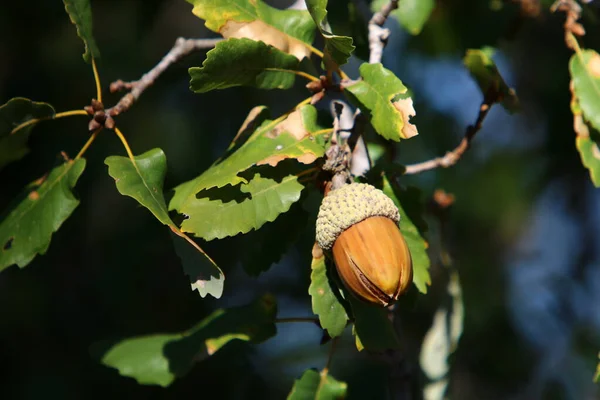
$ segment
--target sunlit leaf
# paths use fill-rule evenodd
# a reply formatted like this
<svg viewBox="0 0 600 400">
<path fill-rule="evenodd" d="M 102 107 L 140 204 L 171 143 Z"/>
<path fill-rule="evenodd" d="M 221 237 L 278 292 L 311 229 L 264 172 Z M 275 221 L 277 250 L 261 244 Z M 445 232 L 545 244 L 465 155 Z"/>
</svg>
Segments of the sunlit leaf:
<svg viewBox="0 0 600 400">
<path fill-rule="evenodd" d="M 324 55 L 323 62 L 328 70 L 336 70 L 342 65 L 346 64 L 348 60 L 355 48 L 353 44 L 353 38 L 346 36 L 341 36 L 333 34 L 330 26 L 327 20 L 327 6 L 328 0 L 306 0 L 307 7 L 310 13 L 325 41 Z"/>
<path fill-rule="evenodd" d="M 484 97 L 484 98 L 492 94 L 496 97 L 495 100 L 500 101 L 503 106 L 507 111 L 514 112 L 518 110 L 519 106 L 519 102 L 515 90 L 509 87 L 504 80 L 492 58 L 496 49 L 489 47 L 485 47 L 481 49 L 468 49 L 464 58 L 463 62 L 478 85 Z"/>
<path fill-rule="evenodd" d="M 303 163 L 311 163 L 318 157 L 323 156 L 324 148 L 318 142 L 312 133 L 318 130 L 316 109 L 312 106 L 307 105 L 292 113 L 286 118 L 282 120 L 266 120 L 266 113 L 262 112 L 252 116 L 252 122 L 250 129 L 255 129 L 247 140 L 224 159 L 220 160 L 198 177 L 176 187 L 174 196 L 169 204 L 169 209 L 188 215 L 192 205 L 198 203 L 197 194 L 202 190 L 229 185 L 233 186 L 242 183 L 247 183 L 240 173 L 256 165 L 275 165 L 280 161 L 287 158 L 293 158 Z"/>
<path fill-rule="evenodd" d="M 407 31 L 413 35 L 419 34 L 430 16 L 435 6 L 435 0 L 402 0 L 398 2 L 398 8 L 391 13 L 391 16 L 396 18 Z M 371 8 L 374 13 L 381 10 L 382 6 L 389 2 L 389 0 L 374 0 L 371 4 Z"/>
<path fill-rule="evenodd" d="M 303 10 L 280 10 L 270 6 L 260 0 L 249 1 L 245 0 L 186 0 L 194 6 L 192 12 L 201 19 L 205 20 L 205 24 L 208 29 L 221 34 L 225 38 L 247 38 L 264 42 L 286 53 L 292 54 L 300 60 L 310 55 L 310 46 L 314 38 L 315 26 L 309 13 Z"/>
<path fill-rule="evenodd" d="M 427 285 L 431 285 L 431 280 L 429 272 L 430 261 L 426 251 L 427 245 L 414 222 L 410 219 L 402 205 L 402 194 L 398 189 L 393 187 L 389 179 L 384 177 L 382 191 L 392 199 L 399 210 L 400 214 L 400 230 L 406 241 L 411 253 L 413 265 L 413 282 L 421 293 L 427 293 Z"/>
<path fill-rule="evenodd" d="M 54 118 L 55 112 L 52 106 L 46 103 L 38 102 L 34 102 L 25 98 L 13 98 L 6 103 L 0 106 L 0 170 L 10 163 L 18 160 L 25 156 L 29 151 L 27 143 L 33 124 L 25 127 L 13 133 L 12 130 L 21 124 L 34 119 L 49 119 Z"/>
<path fill-rule="evenodd" d="M 362 79 L 345 86 L 345 91 L 351 101 L 368 115 L 375 131 L 387 139 L 398 141 L 402 138 L 407 139 L 418 134 L 416 127 L 410 123 L 410 117 L 415 115 L 412 99 L 407 97 L 407 89 L 394 73 L 384 68 L 381 63 L 373 64 L 363 63 L 359 69 Z"/>
<path fill-rule="evenodd" d="M 274 296 L 266 295 L 256 301 L 246 306 L 218 310 L 187 331 L 168 334 L 157 334 L 135 337 L 123 340 L 111 347 L 102 357 L 101 361 L 104 365 L 118 369 L 121 375 L 134 378 L 139 384 L 168 386 L 177 378 L 186 374 L 196 362 L 201 362 L 214 354 L 233 339 L 255 343 L 263 342 L 276 334 L 275 318 L 277 310 Z"/>
<path fill-rule="evenodd" d="M 351 295 L 346 296 L 350 302 L 354 319 L 354 327 L 353 332 L 356 337 L 357 348 L 360 352 L 363 348 L 371 351 L 383 351 L 400 348 L 400 342 L 392 323 L 389 318 L 387 309 L 382 308 L 359 300 Z"/>
<path fill-rule="evenodd" d="M 600 383 L 600 361 L 598 364 L 594 378 L 594 381 L 598 383 L 599 381 Z M 600 360 L 600 354 L 599 352 L 598 357 Z"/>
<path fill-rule="evenodd" d="M 309 287 L 309 293 L 311 297 L 313 311 L 319 318 L 321 326 L 326 329 L 330 337 L 335 337 L 341 335 L 345 328 L 348 320 L 348 316 L 344 307 L 340 302 L 334 291 L 338 290 L 335 283 L 331 282 L 327 272 L 325 256 L 316 243 L 313 249 L 313 257 L 311 265 L 311 283 Z"/>
<path fill-rule="evenodd" d="M 347 383 L 338 381 L 334 378 L 325 370 L 320 372 L 314 369 L 309 369 L 302 374 L 301 378 L 296 380 L 292 389 L 287 398 L 289 400 L 329 400 L 342 399 L 346 397 L 347 387 Z"/>
<path fill-rule="evenodd" d="M 573 83 L 573 91 L 578 101 L 585 120 L 589 122 L 593 128 L 600 132 L 600 56 L 595 50 L 583 50 L 572 55 L 569 66 Z"/>
<path fill-rule="evenodd" d="M 216 44 L 215 48 L 209 51 L 202 67 L 195 67 L 188 69 L 191 77 L 190 88 L 197 93 L 202 93 L 217 89 L 224 89 L 236 86 L 250 86 L 262 89 L 287 89 L 293 86 L 295 78 L 295 72 L 299 63 L 298 59 L 262 42 L 255 41 L 248 39 L 236 39 L 232 38 Z"/>
<path fill-rule="evenodd" d="M 177 227 L 168 214 L 163 192 L 163 187 L 167 164 L 166 156 L 161 149 L 153 149 L 135 158 L 135 165 L 129 158 L 120 156 L 109 156 L 105 161 L 110 176 L 115 179 L 116 185 L 119 193 L 133 198 L 150 211 L 159 221 L 177 232 Z M 210 257 L 197 245 L 193 246 L 189 243 L 184 244 L 185 238 L 177 237 L 174 241 L 176 250 L 182 260 L 185 273 L 191 278 L 192 290 L 197 289 L 203 298 L 208 294 L 218 298 L 222 295 L 224 278 L 223 273 Z"/>
<path fill-rule="evenodd" d="M 576 146 L 581 156 L 582 164 L 589 170 L 590 178 L 595 187 L 600 187 L 600 149 L 595 141 L 591 139 L 590 132 L 591 128 L 585 120 L 578 100 L 573 90 L 573 82 L 571 83 L 572 93 L 572 97 L 570 105 L 573 116 L 573 128 L 576 134 Z"/>
<path fill-rule="evenodd" d="M 91 63 L 92 58 L 97 59 L 101 56 L 92 33 L 92 14 L 90 2 L 89 0 L 63 0 L 67 12 L 72 22 L 76 27 L 78 36 L 81 38 L 85 46 L 85 50 L 83 57 L 86 62 Z"/>
<path fill-rule="evenodd" d="M 219 199 L 213 200 L 205 197 L 197 198 L 187 204 L 182 210 L 186 217 L 181 226 L 182 230 L 207 240 L 226 237 L 248 232 L 253 229 L 257 230 L 264 224 L 275 220 L 280 214 L 288 211 L 292 204 L 298 200 L 304 186 L 298 182 L 298 178 L 294 175 L 287 176 L 280 180 L 263 177 L 257 173 L 247 184 L 241 184 L 238 195 L 243 195 L 242 199 L 235 199 L 225 202 Z"/>
<path fill-rule="evenodd" d="M 48 175 L 37 180 L 28 185 L 22 194 L 20 202 L 3 216 L 0 223 L 0 271 L 11 265 L 16 264 L 23 269 L 38 254 L 44 254 L 50 245 L 51 237 L 72 213 L 79 203 L 72 191 L 86 164 L 84 159 L 66 161 L 63 165 L 53 168 Z"/>
</svg>

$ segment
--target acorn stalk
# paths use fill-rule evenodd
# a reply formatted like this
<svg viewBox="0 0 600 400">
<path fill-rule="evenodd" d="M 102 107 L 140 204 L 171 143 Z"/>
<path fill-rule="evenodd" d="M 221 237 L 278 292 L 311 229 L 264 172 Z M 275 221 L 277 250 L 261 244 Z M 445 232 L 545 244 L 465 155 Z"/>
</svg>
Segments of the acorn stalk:
<svg viewBox="0 0 600 400">
<path fill-rule="evenodd" d="M 367 302 L 383 306 L 391 305 L 409 286 L 412 280 L 412 262 L 409 249 L 398 227 L 399 213 L 392 200 L 381 191 L 368 184 L 353 183 L 330 192 L 323 200 L 317 220 L 317 241 L 320 247 L 326 250 L 332 249 L 334 261 L 339 275 L 344 284 L 355 297 Z"/>
</svg>

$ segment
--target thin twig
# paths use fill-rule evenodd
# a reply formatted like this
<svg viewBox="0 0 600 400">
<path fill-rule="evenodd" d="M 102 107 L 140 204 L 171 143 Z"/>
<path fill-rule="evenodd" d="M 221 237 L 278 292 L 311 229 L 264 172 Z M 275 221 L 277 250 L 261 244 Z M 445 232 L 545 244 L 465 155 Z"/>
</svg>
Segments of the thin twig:
<svg viewBox="0 0 600 400">
<path fill-rule="evenodd" d="M 328 357 L 325 368 L 321 371 L 322 376 L 327 376 L 328 373 L 331 367 L 333 356 L 335 352 L 337 343 L 339 339 L 339 337 L 335 337 L 332 341 L 328 355 Z"/>
<path fill-rule="evenodd" d="M 127 111 L 146 89 L 151 86 L 160 75 L 170 66 L 178 61 L 185 56 L 195 51 L 214 47 L 221 39 L 188 39 L 180 37 L 176 41 L 174 45 L 171 49 L 156 66 L 146 73 L 137 81 L 126 82 L 118 80 L 110 84 L 110 91 L 115 92 L 123 90 L 129 90 L 129 93 L 122 97 L 116 105 L 106 110 L 106 114 L 113 117 Z"/>
<path fill-rule="evenodd" d="M 391 0 L 382 7 L 380 11 L 374 14 L 368 24 L 369 34 L 368 33 L 369 41 L 369 46 L 370 52 L 369 63 L 379 63 L 381 60 L 384 48 L 390 35 L 390 30 L 382 27 L 392 11 L 398 8 L 399 0 Z"/>
<path fill-rule="evenodd" d="M 464 137 L 456 148 L 445 155 L 434 159 L 419 163 L 406 166 L 404 174 L 415 174 L 440 167 L 445 168 L 452 166 L 458 162 L 462 156 L 469 148 L 472 140 L 482 127 L 483 122 L 493 104 L 498 100 L 498 96 L 491 94 L 485 97 L 479 109 L 479 112 L 475 123 L 467 127 Z"/>
</svg>

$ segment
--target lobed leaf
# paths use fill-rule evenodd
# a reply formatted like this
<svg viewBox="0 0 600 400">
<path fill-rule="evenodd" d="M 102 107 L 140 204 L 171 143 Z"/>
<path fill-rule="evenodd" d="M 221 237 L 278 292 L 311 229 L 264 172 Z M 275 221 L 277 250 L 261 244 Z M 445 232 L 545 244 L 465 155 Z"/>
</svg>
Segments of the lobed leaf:
<svg viewBox="0 0 600 400">
<path fill-rule="evenodd" d="M 193 67 L 188 70 L 191 77 L 190 89 L 197 93 L 202 93 L 217 89 L 224 89 L 237 86 L 249 86 L 261 89 L 287 89 L 293 86 L 295 78 L 295 73 L 299 63 L 298 59 L 262 42 L 250 40 L 245 38 L 239 39 L 232 38 L 218 43 L 215 48 L 209 51 L 202 67 Z"/>
<path fill-rule="evenodd" d="M 495 49 L 490 47 L 485 47 L 481 49 L 468 49 L 463 60 L 464 65 L 468 68 L 469 72 L 476 81 L 482 93 L 485 97 L 492 93 L 503 106 L 508 112 L 514 112 L 518 110 L 519 106 L 519 102 L 515 91 L 507 85 L 492 59 Z"/>
<path fill-rule="evenodd" d="M 134 157 L 135 163 L 127 157 L 119 156 L 110 156 L 105 159 L 105 163 L 108 167 L 108 173 L 115 181 L 119 193 L 133 198 L 150 211 L 163 224 L 169 226 L 175 226 L 168 213 L 165 200 L 163 194 L 163 184 L 166 173 L 167 161 L 164 153 L 161 149 L 157 148 L 149 151 L 141 155 Z"/>
<path fill-rule="evenodd" d="M 102 356 L 101 363 L 117 369 L 121 375 L 134 378 L 139 384 L 169 386 L 175 379 L 184 375 L 193 367 L 194 363 L 202 361 L 211 356 L 232 340 L 238 340 L 255 343 L 263 342 L 276 334 L 275 319 L 277 308 L 274 297 L 267 294 L 249 305 L 226 309 L 219 309 L 190 329 L 180 333 L 146 335 L 123 340 L 113 346 Z"/>
<path fill-rule="evenodd" d="M 177 232 L 178 228 L 169 216 L 163 193 L 163 184 L 166 173 L 167 161 L 164 152 L 157 148 L 138 156 L 134 157 L 135 163 L 129 158 L 120 156 L 111 156 L 106 158 L 105 163 L 108 167 L 108 173 L 115 181 L 119 193 L 133 198 L 146 208 L 163 224 L 171 228 L 173 232 Z M 190 246 L 190 242 L 183 246 L 185 239 L 179 236 L 174 238 L 175 248 L 181 259 L 186 274 L 190 277 L 192 290 L 197 289 L 202 298 L 209 294 L 219 299 L 223 290 L 224 274 L 214 262 L 197 244 L 193 251 Z"/>
<path fill-rule="evenodd" d="M 37 254 L 44 254 L 50 245 L 51 237 L 72 213 L 80 202 L 71 192 L 84 169 L 86 164 L 84 159 L 66 161 L 63 165 L 53 168 L 48 175 L 33 182 L 26 187 L 16 207 L 7 213 L 0 223 L 0 271 L 14 264 L 22 268 L 29 264 Z"/>
<path fill-rule="evenodd" d="M 413 35 L 418 35 L 429 18 L 435 6 L 435 0 L 401 0 L 398 4 L 398 9 L 391 11 L 391 16 L 397 19 L 406 30 Z M 371 8 L 373 12 L 379 11 L 390 0 L 374 0 L 371 4 Z"/>
<path fill-rule="evenodd" d="M 570 60 L 569 67 L 573 84 L 573 91 L 574 95 L 577 99 L 584 118 L 589 122 L 594 129 L 600 132 L 600 56 L 595 50 L 582 50 L 573 55 Z"/>
<path fill-rule="evenodd" d="M 194 204 L 198 206 L 198 200 L 196 196 L 200 191 L 215 187 L 219 188 L 228 185 L 246 184 L 247 180 L 238 175 L 256 165 L 269 165 L 274 166 L 283 159 L 292 158 L 296 159 L 302 163 L 312 163 L 317 157 L 321 157 L 324 153 L 324 148 L 318 142 L 313 134 L 318 130 L 316 109 L 312 106 L 307 105 L 290 114 L 285 119 L 272 121 L 266 119 L 266 114 L 263 109 L 255 109 L 251 112 L 250 119 L 245 122 L 242 130 L 248 128 L 253 131 L 245 143 L 236 148 L 230 148 L 231 153 L 224 159 L 219 161 L 195 179 L 184 183 L 175 188 L 175 193 L 169 205 L 169 210 L 176 210 L 183 214 L 190 215 L 190 211 Z"/>
<path fill-rule="evenodd" d="M 581 108 L 578 100 L 573 92 L 571 103 L 571 108 L 574 119 L 574 130 L 577 134 L 576 139 L 576 146 L 578 151 L 579 151 L 582 163 L 589 171 L 591 180 L 595 187 L 600 187 L 600 149 L 595 141 L 590 137 L 590 128 L 583 117 Z"/>
<path fill-rule="evenodd" d="M 270 6 L 260 0 L 249 1 L 245 0 L 186 0 L 194 6 L 192 12 L 197 16 L 205 21 L 205 26 L 209 29 L 220 34 L 225 38 L 245 38 L 264 42 L 286 53 L 291 54 L 300 60 L 310 55 L 311 44 L 314 39 L 315 26 L 309 13 L 303 10 L 280 10 Z"/>
<path fill-rule="evenodd" d="M 431 285 L 431 279 L 429 274 L 430 260 L 426 250 L 428 246 L 427 243 L 421 235 L 418 228 L 408 215 L 402 205 L 403 199 L 400 192 L 397 187 L 393 187 L 388 177 L 384 176 L 382 189 L 385 194 L 392 199 L 399 210 L 400 216 L 400 230 L 404 237 L 410 250 L 413 264 L 413 282 L 421 293 L 427 293 L 427 285 Z"/>
<path fill-rule="evenodd" d="M 83 57 L 86 62 L 91 63 L 92 59 L 97 59 L 101 56 L 92 33 L 92 18 L 91 5 L 89 0 L 63 0 L 63 3 L 72 23 L 76 26 L 78 36 L 81 38 L 84 43 L 85 49 Z"/>
<path fill-rule="evenodd" d="M 416 127 L 410 123 L 410 117 L 414 116 L 415 112 L 411 98 L 407 97 L 407 89 L 399 79 L 390 71 L 383 67 L 381 63 L 372 64 L 363 63 L 359 69 L 362 79 L 343 87 L 351 102 L 361 109 L 368 115 L 372 125 L 376 132 L 385 138 L 397 141 L 410 138 L 418 134 Z"/>
<path fill-rule="evenodd" d="M 248 183 L 240 186 L 240 194 L 246 194 L 250 196 L 240 201 L 235 199 L 227 202 L 220 200 L 211 200 L 207 198 L 196 198 L 190 202 L 182 210 L 187 217 L 183 222 L 181 226 L 182 231 L 191 233 L 206 240 L 218 239 L 248 232 L 253 229 L 257 230 L 266 223 L 274 221 L 280 214 L 287 212 L 293 203 L 299 200 L 301 192 L 304 186 L 298 182 L 297 176 L 293 175 L 287 176 L 279 181 L 256 174 Z"/>
<path fill-rule="evenodd" d="M 325 370 L 320 372 L 314 369 L 309 369 L 302 374 L 301 378 L 296 380 L 287 398 L 289 400 L 325 400 L 342 399 L 346 397 L 347 387 L 347 383 L 338 381 L 334 378 Z"/>
<path fill-rule="evenodd" d="M 306 0 L 307 8 L 324 39 L 325 44 L 323 61 L 328 71 L 336 70 L 342 65 L 346 64 L 355 48 L 352 37 L 345 36 L 341 36 L 333 34 L 330 26 L 327 20 L 327 6 L 328 0 Z"/>
<path fill-rule="evenodd" d="M 344 330 L 349 319 L 345 309 L 334 292 L 338 288 L 330 279 L 327 272 L 325 257 L 321 249 L 315 244 L 313 251 L 313 257 L 311 265 L 311 282 L 308 291 L 311 297 L 312 307 L 313 312 L 319 317 L 321 327 L 327 331 L 331 338 L 341 335 Z"/>
<path fill-rule="evenodd" d="M 6 103 L 0 106 L 0 170 L 10 163 L 18 160 L 25 156 L 29 151 L 27 143 L 33 124 L 25 127 L 13 133 L 12 130 L 21 124 L 34 119 L 50 119 L 55 117 L 55 110 L 51 105 L 41 102 L 35 102 L 25 98 L 12 98 Z"/>
</svg>

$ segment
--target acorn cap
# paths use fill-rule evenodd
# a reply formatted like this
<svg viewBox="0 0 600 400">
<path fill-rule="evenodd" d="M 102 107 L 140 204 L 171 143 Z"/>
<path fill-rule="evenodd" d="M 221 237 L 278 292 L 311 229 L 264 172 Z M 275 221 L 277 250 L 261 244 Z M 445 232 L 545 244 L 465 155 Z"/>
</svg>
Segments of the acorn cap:
<svg viewBox="0 0 600 400">
<path fill-rule="evenodd" d="M 319 210 L 316 225 L 316 239 L 320 247 L 325 250 L 331 249 L 334 243 L 341 233 L 353 225 L 373 216 L 380 216 L 389 218 L 397 223 L 400 219 L 399 211 L 391 199 L 380 190 L 368 184 L 358 183 L 353 183 L 331 191 L 323 200 Z"/>
</svg>

